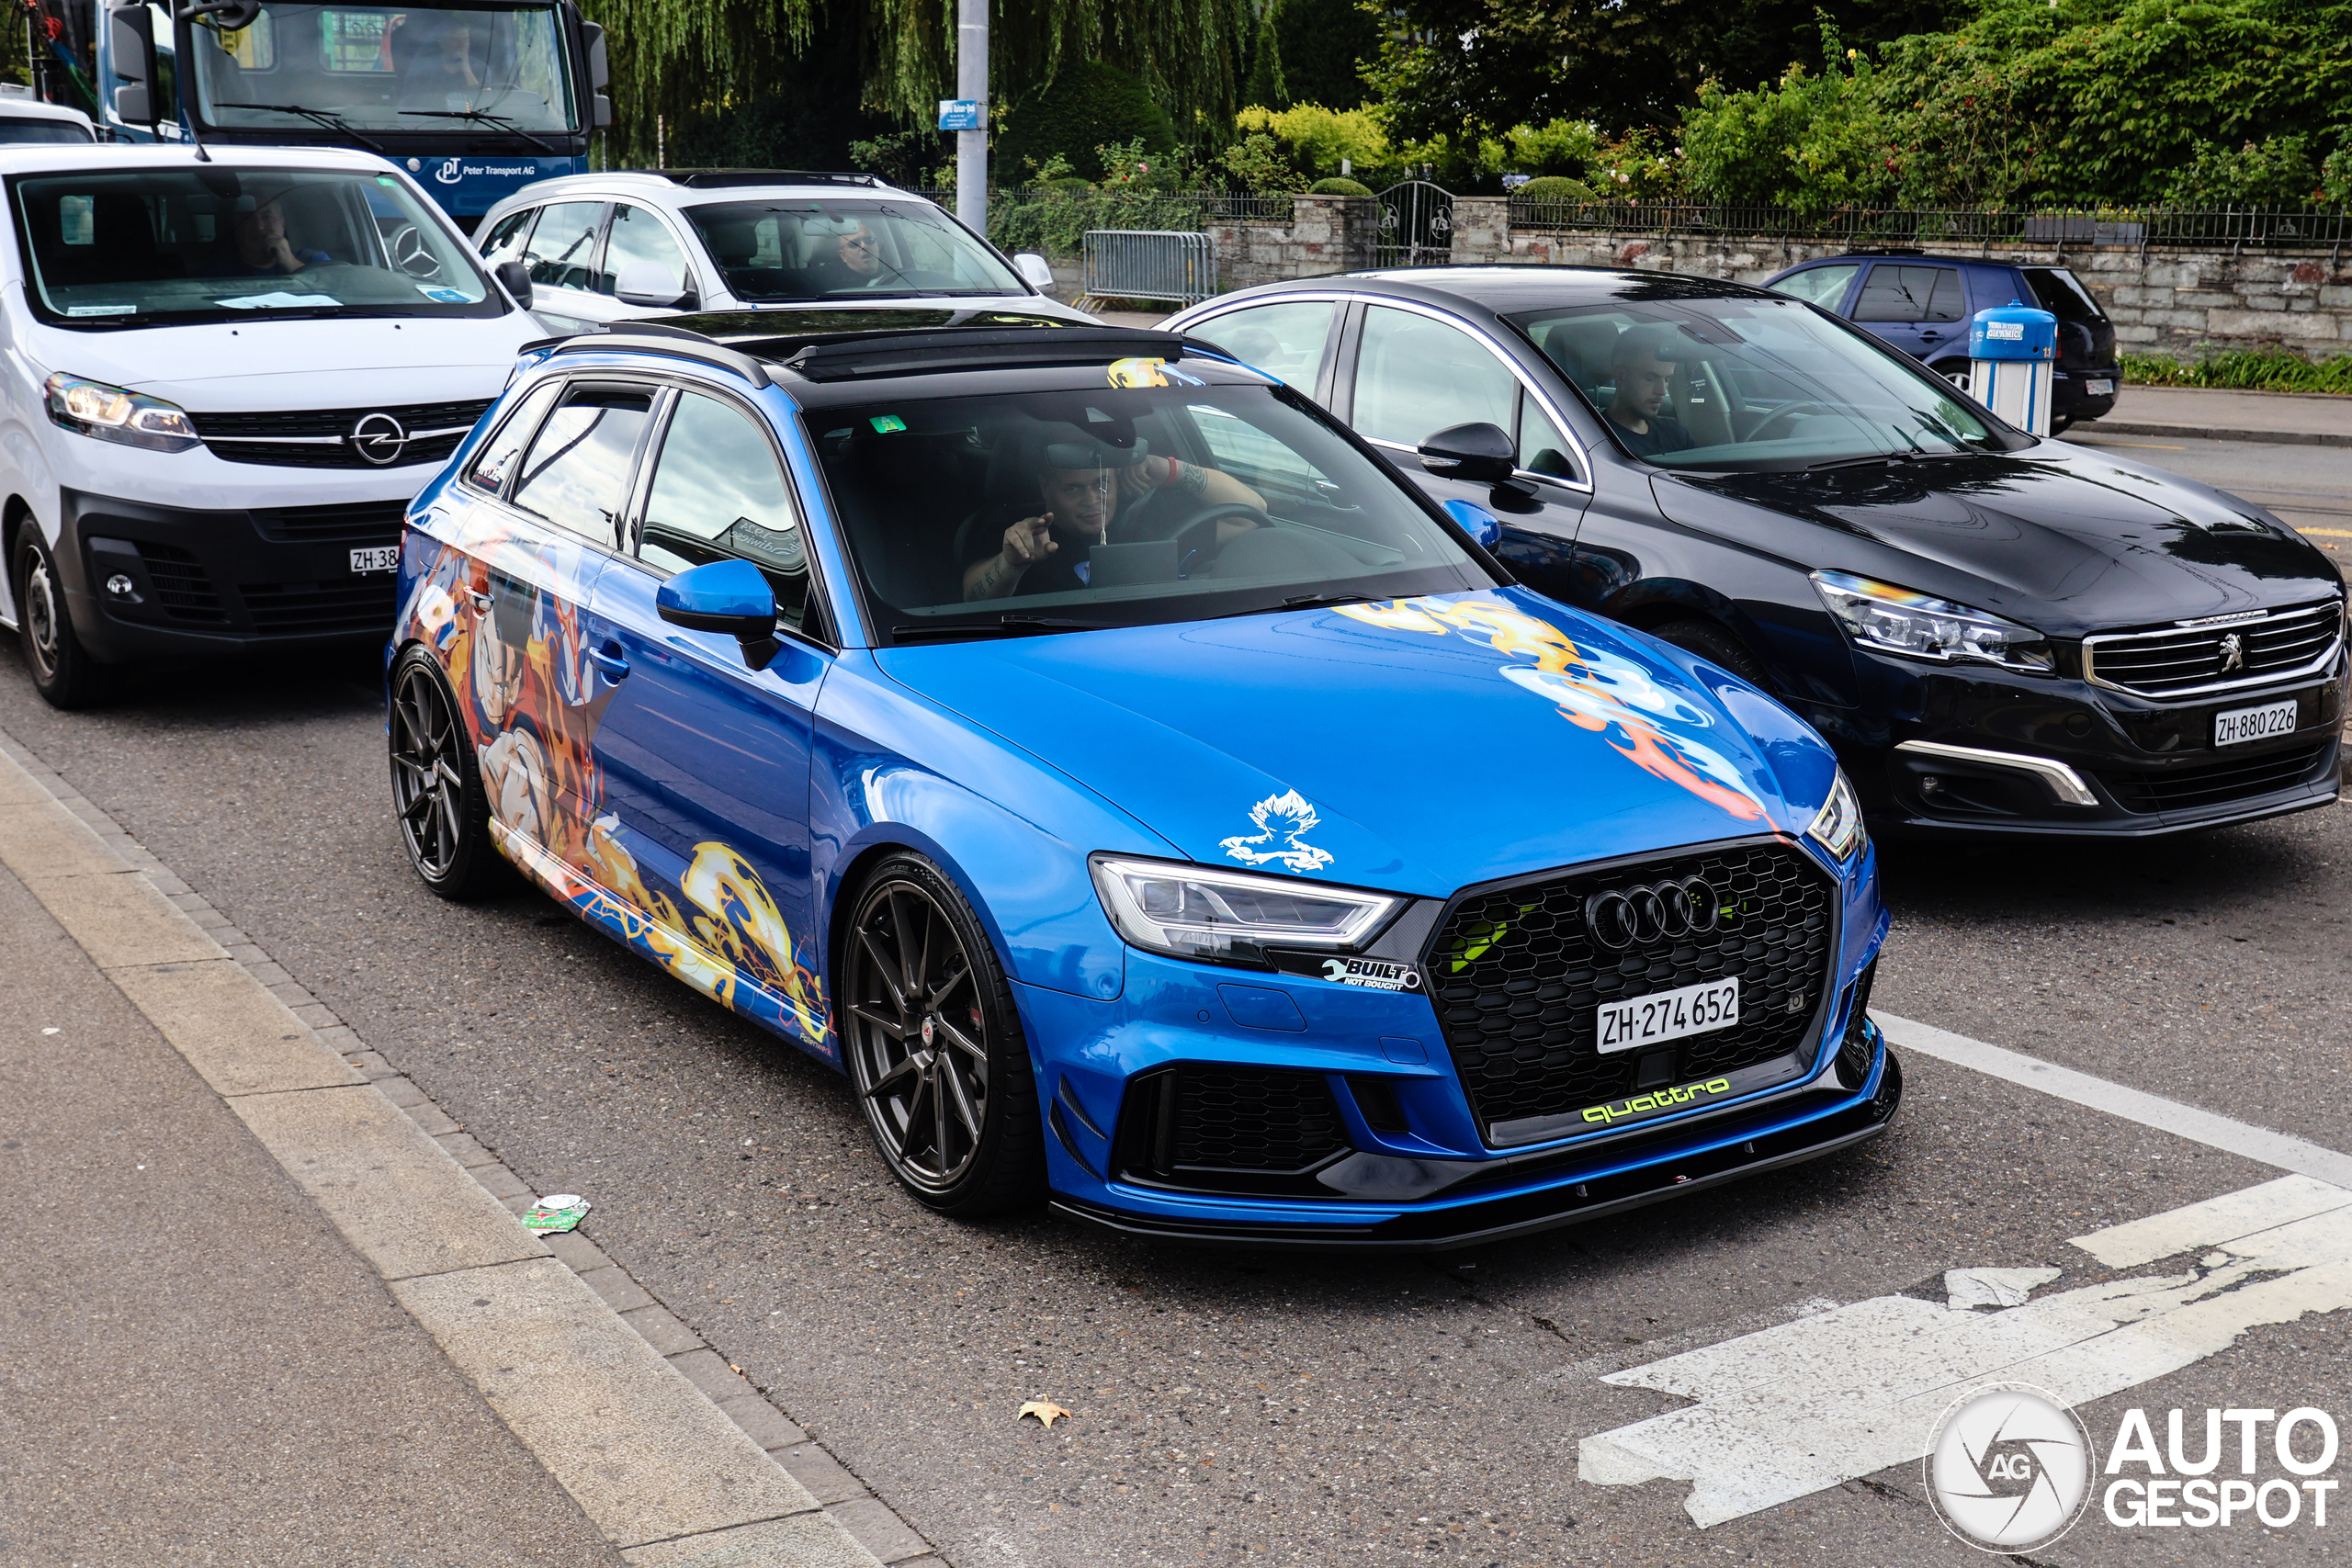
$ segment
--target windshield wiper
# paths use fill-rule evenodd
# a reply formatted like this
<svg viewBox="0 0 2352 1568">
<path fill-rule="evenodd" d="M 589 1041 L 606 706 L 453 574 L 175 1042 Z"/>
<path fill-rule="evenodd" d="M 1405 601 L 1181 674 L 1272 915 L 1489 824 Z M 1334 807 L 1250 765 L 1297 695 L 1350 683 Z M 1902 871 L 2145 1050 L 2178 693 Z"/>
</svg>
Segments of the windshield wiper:
<svg viewBox="0 0 2352 1568">
<path fill-rule="evenodd" d="M 404 116 L 448 118 L 493 124 L 526 141 L 545 152 L 555 154 L 559 151 L 554 145 L 523 128 L 513 118 L 484 110 L 469 108 L 461 111 L 430 111 L 402 110 L 398 112 Z"/>
<path fill-rule="evenodd" d="M 1982 455 L 1972 451 L 1929 451 L 1914 449 L 1905 451 L 1869 455 L 1821 461 L 1807 465 L 1809 470 L 1822 470 L 1853 467 L 1939 460 Z"/>
<path fill-rule="evenodd" d="M 347 134 L 368 149 L 381 154 L 385 152 L 383 146 L 358 130 L 341 116 L 331 111 L 301 106 L 242 102 L 217 102 L 212 107 L 219 108 L 238 108 L 286 113 L 309 118 L 312 123 Z"/>
<path fill-rule="evenodd" d="M 1245 615 L 1277 613 L 1287 610 L 1364 603 L 1381 602 L 1386 596 L 1357 592 L 1346 593 L 1313 593 L 1295 595 L 1286 598 L 1278 605 L 1264 605 L 1229 612 L 1212 618 L 1234 618 Z"/>
<path fill-rule="evenodd" d="M 1022 614 L 1007 613 L 993 623 L 966 623 L 933 625 L 894 625 L 890 629 L 893 639 L 923 637 L 993 637 L 1072 630 L 1112 629 L 1114 623 Z"/>
</svg>

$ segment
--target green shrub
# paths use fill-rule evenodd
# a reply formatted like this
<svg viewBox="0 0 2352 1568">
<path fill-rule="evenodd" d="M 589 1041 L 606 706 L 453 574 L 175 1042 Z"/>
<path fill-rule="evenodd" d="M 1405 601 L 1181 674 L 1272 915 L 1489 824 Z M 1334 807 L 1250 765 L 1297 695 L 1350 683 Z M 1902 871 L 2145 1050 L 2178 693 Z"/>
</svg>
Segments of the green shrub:
<svg viewBox="0 0 2352 1568">
<path fill-rule="evenodd" d="M 1105 175 L 1098 150 L 1106 145 L 1139 144 L 1145 155 L 1165 157 L 1174 153 L 1178 142 L 1170 118 L 1138 80 L 1108 65 L 1090 61 L 1067 65 L 1046 85 L 1024 96 L 1008 114 L 994 146 L 994 162 L 1004 170 L 1025 170 L 1033 164 L 1042 168 L 1058 157 L 1071 173 L 1097 181 Z"/>
<path fill-rule="evenodd" d="M 1589 203 L 1600 199 L 1589 186 L 1577 180 L 1558 175 L 1534 177 L 1518 187 L 1511 195 L 1532 200 Z"/>
<path fill-rule="evenodd" d="M 2312 361 L 2285 349 L 2226 350 L 2210 353 L 2191 363 L 2164 355 L 2125 352 L 2119 356 L 2125 381 L 2134 384 L 2228 389 L 2333 393 L 2352 395 L 2352 353 Z"/>
<path fill-rule="evenodd" d="M 2314 197 L 2321 179 L 2307 136 L 2293 132 L 2258 141 L 2247 141 L 2235 149 L 2211 141 L 2199 142 L 2192 161 L 2173 174 L 2163 199 L 2178 206 L 2296 204 Z"/>
<path fill-rule="evenodd" d="M 1333 177 L 1317 180 L 1309 187 L 1306 194 L 1321 196 L 1372 197 L 1375 194 L 1370 187 L 1351 178 Z"/>
<path fill-rule="evenodd" d="M 1225 151 L 1222 163 L 1235 184 L 1244 190 L 1261 193 L 1295 192 L 1306 186 L 1273 136 L 1253 130 L 1242 136 Z"/>
<path fill-rule="evenodd" d="M 1255 105 L 1242 108 L 1234 122 L 1245 140 L 1254 134 L 1270 138 L 1286 164 L 1306 177 L 1340 177 L 1343 160 L 1351 164 L 1351 174 L 1391 167 L 1396 157 L 1373 114 L 1362 109 L 1335 111 L 1306 102 L 1279 111 Z"/>
</svg>

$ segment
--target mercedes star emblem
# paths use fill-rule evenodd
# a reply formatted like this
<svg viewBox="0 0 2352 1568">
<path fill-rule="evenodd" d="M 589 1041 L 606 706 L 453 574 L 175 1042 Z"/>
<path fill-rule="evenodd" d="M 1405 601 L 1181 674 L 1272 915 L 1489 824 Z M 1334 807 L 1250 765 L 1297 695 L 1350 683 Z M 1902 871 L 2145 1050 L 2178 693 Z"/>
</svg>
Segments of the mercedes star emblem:
<svg viewBox="0 0 2352 1568">
<path fill-rule="evenodd" d="M 356 423 L 348 438 L 351 446 L 363 461 L 377 466 L 390 465 L 401 457 L 409 440 L 408 434 L 398 420 L 389 413 L 379 412 L 367 414 Z"/>
</svg>

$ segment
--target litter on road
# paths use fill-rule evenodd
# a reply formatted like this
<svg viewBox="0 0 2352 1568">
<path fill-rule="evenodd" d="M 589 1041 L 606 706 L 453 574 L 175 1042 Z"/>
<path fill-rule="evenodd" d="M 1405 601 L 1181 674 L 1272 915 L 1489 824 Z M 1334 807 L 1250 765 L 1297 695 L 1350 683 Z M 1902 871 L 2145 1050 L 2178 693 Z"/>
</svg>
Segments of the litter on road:
<svg viewBox="0 0 2352 1568">
<path fill-rule="evenodd" d="M 525 1228 L 537 1234 L 547 1235 L 572 1232 L 593 1207 L 584 1197 L 572 1194 L 558 1194 L 541 1198 L 521 1216 Z"/>
</svg>

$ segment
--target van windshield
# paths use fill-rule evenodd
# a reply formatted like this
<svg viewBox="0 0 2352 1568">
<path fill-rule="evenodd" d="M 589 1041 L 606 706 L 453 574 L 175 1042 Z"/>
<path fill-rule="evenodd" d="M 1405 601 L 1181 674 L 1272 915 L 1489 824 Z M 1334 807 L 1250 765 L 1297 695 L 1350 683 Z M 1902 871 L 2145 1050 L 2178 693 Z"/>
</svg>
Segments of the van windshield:
<svg viewBox="0 0 2352 1568">
<path fill-rule="evenodd" d="M 1683 297 L 1537 311 L 1510 317 L 1589 401 L 1612 437 L 1632 456 L 1663 467 L 1736 472 L 1785 470 L 1855 461 L 2006 451 L 2028 442 L 1959 397 L 1944 380 L 1794 299 L 1762 297 Z"/>
<path fill-rule="evenodd" d="M 944 212 L 920 199 L 792 198 L 708 203 L 684 209 L 737 299 L 760 302 L 827 299 L 868 299 L 925 296 L 1019 296 L 1028 291 L 1000 260 Z"/>
<path fill-rule="evenodd" d="M 38 315 L 59 325 L 93 329 L 307 314 L 357 316 L 500 316 L 506 309 L 468 251 L 399 179 L 356 170 L 244 169 L 218 164 L 189 168 L 153 168 L 18 176 L 9 181 L 23 249 L 29 260 L 28 295 Z"/>
</svg>

